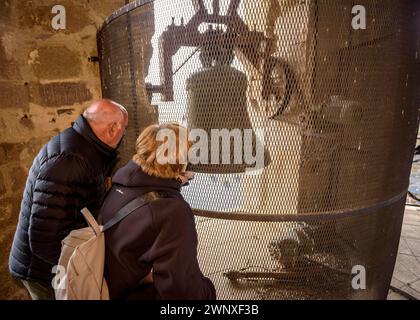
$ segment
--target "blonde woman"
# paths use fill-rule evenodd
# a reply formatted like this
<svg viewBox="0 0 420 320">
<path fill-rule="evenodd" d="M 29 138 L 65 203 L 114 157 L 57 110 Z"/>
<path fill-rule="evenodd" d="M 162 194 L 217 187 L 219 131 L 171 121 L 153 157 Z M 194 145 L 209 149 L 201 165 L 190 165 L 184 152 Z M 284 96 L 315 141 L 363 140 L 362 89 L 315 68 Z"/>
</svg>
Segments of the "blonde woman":
<svg viewBox="0 0 420 320">
<path fill-rule="evenodd" d="M 186 136 L 186 129 L 174 123 L 148 126 L 137 139 L 136 153 L 131 161 L 117 172 L 113 178 L 113 185 L 104 203 L 101 214 L 104 223 L 110 220 L 117 211 L 138 196 L 153 191 L 166 193 L 168 197 L 157 199 L 138 209 L 105 233 L 106 241 L 106 262 L 105 275 L 109 287 L 111 299 L 216 299 L 215 290 L 211 281 L 201 273 L 197 259 L 197 235 L 192 212 L 190 207 L 180 194 L 181 185 L 185 183 L 186 153 L 190 145 L 185 148 L 180 147 L 182 138 Z M 160 139 L 166 135 L 169 139 Z"/>
</svg>

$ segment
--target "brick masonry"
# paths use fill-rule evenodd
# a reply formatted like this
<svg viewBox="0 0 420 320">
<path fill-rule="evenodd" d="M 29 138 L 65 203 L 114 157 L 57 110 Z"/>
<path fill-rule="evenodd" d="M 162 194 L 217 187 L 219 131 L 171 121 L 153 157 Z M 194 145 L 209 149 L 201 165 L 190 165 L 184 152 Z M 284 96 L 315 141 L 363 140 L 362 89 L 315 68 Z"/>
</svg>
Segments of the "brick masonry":
<svg viewBox="0 0 420 320">
<path fill-rule="evenodd" d="M 91 101 L 100 97 L 99 69 L 97 63 L 88 62 L 88 57 L 97 55 L 96 42 L 96 33 L 103 20 L 115 10 L 125 4 L 125 0 L 60 0 L 59 2 L 50 0 L 27 1 L 13 0 L 2 0 L 0 4 L 0 299 L 27 299 L 26 291 L 8 274 L 8 257 L 18 217 L 21 198 L 28 171 L 35 156 L 44 143 L 60 131 L 66 128 Z M 65 6 L 67 18 L 67 29 L 58 31 L 51 29 L 51 20 L 53 16 L 50 9 L 57 4 Z"/>
</svg>

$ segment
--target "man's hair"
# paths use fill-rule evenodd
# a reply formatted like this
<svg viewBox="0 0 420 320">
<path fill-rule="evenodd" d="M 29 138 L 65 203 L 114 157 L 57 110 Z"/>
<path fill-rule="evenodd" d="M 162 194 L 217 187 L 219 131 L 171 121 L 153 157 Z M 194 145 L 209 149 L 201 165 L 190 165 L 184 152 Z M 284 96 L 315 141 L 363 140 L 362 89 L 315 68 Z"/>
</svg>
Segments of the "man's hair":
<svg viewBox="0 0 420 320">
<path fill-rule="evenodd" d="M 133 157 L 133 161 L 140 166 L 143 171 L 149 175 L 165 179 L 174 179 L 178 176 L 185 170 L 187 158 L 187 155 L 181 155 L 182 151 L 180 145 L 180 135 L 182 130 L 187 141 L 187 151 L 191 148 L 192 143 L 188 141 L 188 133 L 186 128 L 176 123 L 165 123 L 163 124 L 157 124 L 147 127 L 139 136 L 136 143 L 136 153 Z M 165 156 L 169 158 L 172 156 L 175 161 L 163 164 L 159 163 L 158 155 L 159 149 L 166 141 L 160 141 L 158 135 L 161 130 L 169 130 L 175 134 L 176 138 L 176 147 L 172 149 L 177 151 L 175 155 L 166 154 Z"/>
</svg>

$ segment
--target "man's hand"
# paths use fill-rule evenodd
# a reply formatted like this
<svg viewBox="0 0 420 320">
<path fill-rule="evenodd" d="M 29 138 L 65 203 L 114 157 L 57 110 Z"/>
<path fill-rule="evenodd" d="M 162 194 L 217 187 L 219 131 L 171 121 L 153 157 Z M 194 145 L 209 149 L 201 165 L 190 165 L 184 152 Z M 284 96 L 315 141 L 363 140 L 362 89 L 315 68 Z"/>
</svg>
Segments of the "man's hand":
<svg viewBox="0 0 420 320">
<path fill-rule="evenodd" d="M 151 270 L 148 275 L 147 275 L 141 280 L 140 284 L 152 284 L 153 282 L 153 269 L 151 269 Z"/>
<path fill-rule="evenodd" d="M 104 182 L 105 185 L 105 189 L 107 193 L 111 188 L 112 186 L 112 179 L 111 177 L 107 177 Z"/>
</svg>

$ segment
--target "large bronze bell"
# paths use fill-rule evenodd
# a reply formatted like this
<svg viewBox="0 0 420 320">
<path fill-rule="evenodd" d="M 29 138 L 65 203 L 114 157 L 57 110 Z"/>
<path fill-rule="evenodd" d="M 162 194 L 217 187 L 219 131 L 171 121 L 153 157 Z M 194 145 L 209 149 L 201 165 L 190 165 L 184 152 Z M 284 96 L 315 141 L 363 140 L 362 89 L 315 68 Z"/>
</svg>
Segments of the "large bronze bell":
<svg viewBox="0 0 420 320">
<path fill-rule="evenodd" d="M 248 113 L 246 92 L 248 84 L 246 74 L 230 66 L 230 62 L 221 60 L 213 62 L 201 57 L 204 67 L 199 71 L 190 76 L 186 86 L 188 98 L 186 119 L 190 130 L 195 129 L 202 129 L 207 132 L 208 140 L 208 164 L 202 163 L 189 165 L 189 170 L 197 172 L 223 174 L 244 172 L 248 169 L 260 169 L 270 163 L 269 153 L 254 132 Z M 215 128 L 219 133 L 222 128 L 232 133 L 237 129 L 241 132 L 242 140 L 238 142 L 234 137 L 230 138 L 230 147 L 223 148 L 223 139 L 212 135 Z M 262 166 L 258 167 L 255 163 L 246 163 L 246 157 L 245 152 L 251 152 L 254 157 L 259 153 L 263 158 Z M 212 150 L 213 144 L 218 142 L 218 150 Z M 242 142 L 242 151 L 234 148 L 238 148 Z M 218 163 L 211 161 L 218 157 Z M 248 141 L 245 137 L 246 131 L 248 135 Z M 238 157 L 238 151 L 243 152 Z M 235 147 L 235 140 L 238 145 Z"/>
</svg>

